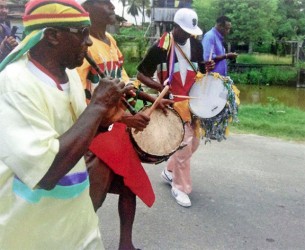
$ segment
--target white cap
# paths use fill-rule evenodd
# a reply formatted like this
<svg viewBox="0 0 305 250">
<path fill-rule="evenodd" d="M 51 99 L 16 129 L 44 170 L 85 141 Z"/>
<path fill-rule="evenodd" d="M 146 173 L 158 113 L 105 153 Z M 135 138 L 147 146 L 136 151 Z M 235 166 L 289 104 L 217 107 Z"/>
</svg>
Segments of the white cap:
<svg viewBox="0 0 305 250">
<path fill-rule="evenodd" d="M 180 8 L 175 14 L 174 19 L 174 23 L 178 24 L 184 31 L 192 35 L 202 35 L 203 32 L 202 31 L 197 25 L 198 25 L 198 17 L 196 13 L 196 12 L 191 9 L 187 8 Z"/>
</svg>

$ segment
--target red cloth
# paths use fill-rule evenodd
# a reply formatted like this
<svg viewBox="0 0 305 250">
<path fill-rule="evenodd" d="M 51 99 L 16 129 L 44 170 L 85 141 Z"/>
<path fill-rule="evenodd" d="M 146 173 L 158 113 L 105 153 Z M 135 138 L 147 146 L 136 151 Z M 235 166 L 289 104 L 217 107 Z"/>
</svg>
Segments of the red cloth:
<svg viewBox="0 0 305 250">
<path fill-rule="evenodd" d="M 124 178 L 124 184 L 135 194 L 148 206 L 151 207 L 155 200 L 155 195 L 150 181 L 132 144 L 128 133 L 126 130 L 126 125 L 121 123 L 115 123 L 111 131 L 99 134 L 92 142 L 89 149 L 100 159 L 104 162 L 117 174 Z"/>
</svg>

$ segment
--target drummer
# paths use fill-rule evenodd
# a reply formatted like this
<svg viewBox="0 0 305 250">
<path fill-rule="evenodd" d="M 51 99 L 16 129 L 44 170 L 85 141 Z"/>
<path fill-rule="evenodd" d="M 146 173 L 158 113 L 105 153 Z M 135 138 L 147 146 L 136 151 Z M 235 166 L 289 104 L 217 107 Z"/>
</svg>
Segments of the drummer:
<svg viewBox="0 0 305 250">
<path fill-rule="evenodd" d="M 177 203 L 184 207 L 191 207 L 191 202 L 189 195 L 192 190 L 192 185 L 190 173 L 190 162 L 192 154 L 195 152 L 199 145 L 199 137 L 196 136 L 189 109 L 187 99 L 177 98 L 174 95 L 187 96 L 190 89 L 194 83 L 196 75 L 200 75 L 200 71 L 204 72 L 205 65 L 203 62 L 203 51 L 201 43 L 193 36 L 198 36 L 202 34 L 201 30 L 198 26 L 198 18 L 196 12 L 187 8 L 181 8 L 176 13 L 174 17 L 174 26 L 171 32 L 165 34 L 151 47 L 138 67 L 138 73 L 137 78 L 146 85 L 161 92 L 164 87 L 164 82 L 168 82 L 176 102 L 174 106 L 184 121 L 185 135 L 182 143 L 187 144 L 183 149 L 179 150 L 169 158 L 166 168 L 162 171 L 161 176 L 164 180 L 172 186 L 171 191 L 172 195 Z M 153 79 L 153 75 L 157 69 L 158 81 Z M 205 64 L 209 69 L 213 67 L 213 62 Z"/>
<path fill-rule="evenodd" d="M 215 62 L 215 67 L 213 71 L 218 73 L 223 76 L 227 76 L 227 59 L 231 60 L 235 60 L 239 54 L 230 52 L 226 53 L 226 50 L 224 46 L 224 38 L 229 34 L 232 27 L 231 20 L 226 16 L 222 16 L 217 18 L 215 27 L 214 27 L 205 34 L 202 41 L 204 52 L 203 56 L 204 60 L 208 60 L 212 50 L 212 58 Z"/>
<path fill-rule="evenodd" d="M 229 133 L 229 128 L 228 126 L 229 122 L 237 122 L 239 121 L 237 117 L 238 109 L 239 103 L 240 105 L 239 94 L 240 92 L 234 84 L 232 79 L 228 75 L 228 69 L 227 60 L 236 60 L 238 53 L 226 52 L 224 45 L 224 41 L 225 37 L 229 34 L 232 27 L 231 20 L 226 16 L 221 16 L 217 18 L 215 26 L 205 34 L 202 40 L 202 43 L 204 51 L 203 56 L 205 60 L 212 58 L 215 62 L 215 68 L 211 72 L 217 73 L 219 78 L 223 79 L 225 85 L 228 92 L 228 98 L 227 103 L 224 109 L 219 114 L 208 121 L 202 122 L 205 132 L 206 142 L 212 139 L 216 139 L 217 141 L 221 141 L 227 137 Z"/>
<path fill-rule="evenodd" d="M 132 239 L 132 230 L 136 209 L 136 195 L 148 206 L 151 207 L 155 200 L 155 196 L 150 181 L 130 140 L 126 127 L 132 127 L 141 132 L 147 126 L 150 120 L 149 116 L 142 112 L 139 112 L 134 116 L 129 113 L 124 114 L 120 122 L 114 123 L 111 131 L 99 134 L 93 141 L 89 149 L 86 160 L 90 181 L 90 194 L 95 210 L 98 210 L 102 205 L 106 197 L 107 193 L 114 193 L 119 195 L 118 206 L 120 221 L 120 236 L 119 249 L 135 249 Z M 94 44 L 88 50 L 90 55 L 106 75 L 115 78 L 121 78 L 125 83 L 129 83 L 129 78 L 123 67 L 123 56 L 114 39 L 106 30 L 107 24 L 114 24 L 116 20 L 114 5 L 108 0 L 81 0 L 79 1 L 87 12 L 89 12 L 91 21 L 90 34 L 90 38 Z M 87 61 L 84 61 L 83 65 L 77 69 L 81 77 L 87 98 L 90 103 L 90 98 L 99 81 L 99 77 L 97 73 Z M 149 101 L 154 101 L 155 98 L 150 97 L 144 93 L 139 93 Z M 161 106 L 170 103 L 170 101 L 164 101 Z M 137 93 L 141 90 L 138 88 Z"/>
</svg>

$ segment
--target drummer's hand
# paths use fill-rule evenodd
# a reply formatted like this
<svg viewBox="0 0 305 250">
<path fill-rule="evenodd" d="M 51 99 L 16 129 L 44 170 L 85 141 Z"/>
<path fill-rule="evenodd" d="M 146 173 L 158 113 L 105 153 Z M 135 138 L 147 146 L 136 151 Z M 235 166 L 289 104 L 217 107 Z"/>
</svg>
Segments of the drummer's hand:
<svg viewBox="0 0 305 250">
<path fill-rule="evenodd" d="M 134 115 L 127 113 L 124 114 L 120 121 L 124 123 L 129 127 L 135 128 L 138 131 L 143 131 L 149 123 L 150 119 L 151 118 L 142 111 L 141 111 Z"/>
<path fill-rule="evenodd" d="M 238 54 L 234 52 L 234 53 L 231 52 L 226 54 L 226 58 L 231 60 L 237 58 Z"/>
<path fill-rule="evenodd" d="M 215 67 L 215 62 L 216 61 L 213 60 L 205 62 L 205 66 L 206 72 L 208 72 L 212 71 Z"/>
<path fill-rule="evenodd" d="M 174 101 L 169 99 L 161 99 L 159 103 L 158 104 L 157 108 L 160 109 L 162 109 L 163 113 L 166 114 L 168 113 L 167 107 L 173 105 L 174 103 Z"/>
<path fill-rule="evenodd" d="M 95 89 L 93 93 L 92 98 L 89 105 L 95 105 L 99 106 L 100 114 L 103 118 L 102 119 L 101 126 L 108 126 L 114 122 L 120 119 L 125 112 L 126 108 L 122 102 L 122 98 L 124 98 L 125 94 L 129 92 L 133 88 L 130 86 L 125 86 L 125 83 L 120 81 L 119 79 L 103 78 Z"/>
</svg>

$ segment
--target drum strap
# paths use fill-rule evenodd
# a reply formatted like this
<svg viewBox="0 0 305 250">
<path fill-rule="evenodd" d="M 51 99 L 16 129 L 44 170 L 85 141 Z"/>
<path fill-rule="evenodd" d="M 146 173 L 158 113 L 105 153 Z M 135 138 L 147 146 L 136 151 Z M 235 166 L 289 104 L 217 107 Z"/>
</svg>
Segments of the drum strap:
<svg viewBox="0 0 305 250">
<path fill-rule="evenodd" d="M 185 54 L 181 48 L 177 43 L 176 44 L 174 40 L 174 44 L 178 49 L 179 51 L 182 55 L 187 61 L 190 65 L 192 67 L 193 71 L 197 73 L 198 70 L 195 68 L 193 64 Z"/>
</svg>

